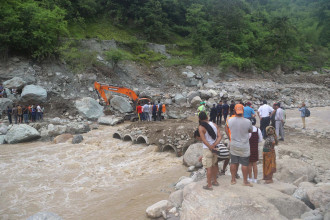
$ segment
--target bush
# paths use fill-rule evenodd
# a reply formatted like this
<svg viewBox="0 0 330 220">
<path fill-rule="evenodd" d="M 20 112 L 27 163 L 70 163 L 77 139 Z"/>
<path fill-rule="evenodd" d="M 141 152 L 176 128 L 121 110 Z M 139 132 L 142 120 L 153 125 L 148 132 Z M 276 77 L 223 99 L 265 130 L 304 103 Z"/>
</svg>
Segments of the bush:
<svg viewBox="0 0 330 220">
<path fill-rule="evenodd" d="M 252 67 L 253 65 L 253 63 L 251 59 L 249 58 L 244 58 L 237 56 L 232 52 L 225 52 L 221 54 L 221 59 L 220 66 L 224 68 L 234 67 L 238 69 L 239 71 L 248 69 Z"/>
</svg>

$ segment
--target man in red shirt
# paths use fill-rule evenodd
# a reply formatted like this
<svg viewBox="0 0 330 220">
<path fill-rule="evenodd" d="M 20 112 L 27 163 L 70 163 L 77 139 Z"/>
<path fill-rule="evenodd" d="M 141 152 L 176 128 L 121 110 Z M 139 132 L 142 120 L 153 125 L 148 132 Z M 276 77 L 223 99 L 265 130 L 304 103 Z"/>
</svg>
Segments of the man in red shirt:
<svg viewBox="0 0 330 220">
<path fill-rule="evenodd" d="M 142 106 L 140 105 L 137 106 L 137 111 L 139 119 L 140 122 L 141 120 L 141 118 L 140 117 L 142 113 Z"/>
</svg>

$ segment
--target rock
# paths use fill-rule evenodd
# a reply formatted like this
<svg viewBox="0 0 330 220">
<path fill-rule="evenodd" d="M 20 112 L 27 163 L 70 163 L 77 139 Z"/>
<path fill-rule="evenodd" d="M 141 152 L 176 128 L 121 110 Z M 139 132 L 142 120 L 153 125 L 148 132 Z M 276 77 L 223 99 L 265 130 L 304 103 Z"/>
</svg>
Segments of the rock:
<svg viewBox="0 0 330 220">
<path fill-rule="evenodd" d="M 164 145 L 165 144 L 165 140 L 163 139 L 159 139 L 158 143 L 159 141 L 159 144 Z"/>
<path fill-rule="evenodd" d="M 276 182 L 276 184 L 270 184 L 266 185 L 273 189 L 277 190 L 285 194 L 290 195 L 294 194 L 295 190 L 296 192 L 297 186 L 287 183 L 280 182 Z"/>
<path fill-rule="evenodd" d="M 284 158 L 276 161 L 277 165 L 277 171 L 274 176 L 277 179 L 283 182 L 292 183 L 303 176 L 306 175 L 309 182 L 313 181 L 316 175 L 316 171 L 312 166 L 307 163 L 297 159 L 291 158 Z"/>
<path fill-rule="evenodd" d="M 5 144 L 5 135 L 0 135 L 0 145 L 3 144 Z"/>
<path fill-rule="evenodd" d="M 198 161 L 198 158 L 203 155 L 203 151 L 202 144 L 200 143 L 196 143 L 191 145 L 190 145 L 183 156 L 183 163 L 188 166 L 202 167 L 202 163 Z"/>
<path fill-rule="evenodd" d="M 153 218 L 157 218 L 162 216 L 162 211 L 165 211 L 173 206 L 171 204 L 168 200 L 163 200 L 156 203 L 151 206 L 150 206 L 146 209 L 146 213 L 148 217 Z"/>
<path fill-rule="evenodd" d="M 322 210 L 320 211 L 325 211 L 330 208 L 330 183 L 318 183 L 317 185 L 309 190 L 307 190 L 307 195 L 310 201 L 315 207 L 315 208 L 319 208 Z"/>
<path fill-rule="evenodd" d="M 192 66 L 186 66 L 186 69 L 191 70 L 193 69 Z"/>
<path fill-rule="evenodd" d="M 307 212 L 302 215 L 301 214 L 301 219 L 304 220 L 323 220 L 323 217 L 319 210 L 312 210 L 308 212 Z"/>
<path fill-rule="evenodd" d="M 205 169 L 202 168 L 197 171 L 193 172 L 193 175 L 192 173 L 191 177 L 195 183 L 196 182 L 199 181 L 205 178 L 206 174 Z"/>
<path fill-rule="evenodd" d="M 187 78 L 184 82 L 187 87 L 193 87 L 197 86 L 201 87 L 198 85 L 202 82 L 201 81 L 195 78 Z"/>
<path fill-rule="evenodd" d="M 191 101 L 194 97 L 199 96 L 199 92 L 197 91 L 192 91 L 188 93 L 187 96 L 189 102 L 191 102 Z"/>
<path fill-rule="evenodd" d="M 164 45 L 152 43 L 147 43 L 147 45 L 146 45 L 148 49 L 153 51 L 157 53 L 159 53 L 168 57 L 170 57 L 170 56 L 166 51 L 166 46 Z"/>
<path fill-rule="evenodd" d="M 191 101 L 191 106 L 195 108 L 197 108 L 200 104 L 201 101 L 202 103 L 202 99 L 198 96 L 194 97 Z"/>
<path fill-rule="evenodd" d="M 125 120 L 123 118 L 117 117 L 113 115 L 109 116 L 103 116 L 98 119 L 98 123 L 104 125 L 111 125 L 111 126 L 115 125 L 119 123 L 121 123 Z"/>
<path fill-rule="evenodd" d="M 251 220 L 255 219 L 259 220 L 266 219 L 290 219 L 299 218 L 304 213 L 310 210 L 304 203 L 292 197 L 270 188 L 264 185 L 258 184 L 254 184 L 254 187 L 248 187 L 242 186 L 240 181 L 234 186 L 230 185 L 231 176 L 224 176 L 218 179 L 221 187 L 213 187 L 213 191 L 205 190 L 201 187 L 205 184 L 205 180 L 195 183 L 190 184 L 184 188 L 183 193 L 184 200 L 182 204 L 182 209 L 180 219 L 182 220 L 201 219 L 205 220 L 218 219 L 242 219 Z"/>
<path fill-rule="evenodd" d="M 50 212 L 39 212 L 35 214 L 34 215 L 27 218 L 27 220 L 64 220 L 61 217 L 54 213 Z"/>
<path fill-rule="evenodd" d="M 133 109 L 131 105 L 128 100 L 120 96 L 112 96 L 114 97 L 110 100 L 110 104 L 112 108 L 113 108 L 121 113 L 128 113 L 133 111 Z"/>
<path fill-rule="evenodd" d="M 182 189 L 187 185 L 193 182 L 193 179 L 191 178 L 187 178 L 183 179 L 176 184 L 175 187 L 177 189 Z"/>
<path fill-rule="evenodd" d="M 190 172 L 193 172 L 194 171 L 196 167 L 195 166 L 191 166 L 187 168 L 189 169 L 186 171 Z"/>
<path fill-rule="evenodd" d="M 176 94 L 174 98 L 176 104 L 181 105 L 187 104 L 186 103 L 186 98 L 181 94 Z"/>
<path fill-rule="evenodd" d="M 212 95 L 209 91 L 203 90 L 199 90 L 200 95 L 201 99 L 206 100 L 212 97 Z"/>
<path fill-rule="evenodd" d="M 66 133 L 77 134 L 85 133 L 91 130 L 90 129 L 90 128 L 88 124 L 83 122 L 70 122 L 72 123 L 68 123 L 67 126 Z"/>
<path fill-rule="evenodd" d="M 103 111 L 103 107 L 94 99 L 89 97 L 85 97 L 79 100 L 76 100 L 75 105 L 75 106 L 80 114 L 84 117 L 91 120 L 95 120 L 104 115 Z"/>
<path fill-rule="evenodd" d="M 61 134 L 66 133 L 67 127 L 68 126 L 62 125 L 57 125 L 49 124 L 47 128 L 47 136 L 52 136 L 50 137 L 56 136 Z"/>
<path fill-rule="evenodd" d="M 13 105 L 13 101 L 11 99 L 5 98 L 0 98 L 0 110 L 1 112 L 7 109 L 8 106 L 12 106 Z"/>
<path fill-rule="evenodd" d="M 79 134 L 80 135 L 75 135 L 72 140 L 72 144 L 77 144 L 82 142 L 84 138 L 83 137 L 83 136 Z"/>
<path fill-rule="evenodd" d="M 21 94 L 21 98 L 23 102 L 36 103 L 42 103 L 46 101 L 47 99 L 47 91 L 43 88 L 39 86 L 33 85 L 28 85 L 24 87 L 22 92 Z"/>
<path fill-rule="evenodd" d="M 64 133 L 66 134 L 62 134 L 54 138 L 53 142 L 56 144 L 63 143 L 67 142 L 69 139 L 73 138 L 73 135 L 72 134 Z"/>
<path fill-rule="evenodd" d="M 8 89 L 15 88 L 19 89 L 23 88 L 26 83 L 22 78 L 18 77 L 13 77 L 13 78 L 4 82 L 3 83 L 3 87 L 6 88 L 10 88 Z"/>
<path fill-rule="evenodd" d="M 312 190 L 310 189 L 314 188 L 314 184 L 313 184 L 309 182 L 303 182 L 301 183 L 300 183 L 298 188 L 295 191 L 293 195 L 293 197 L 294 197 L 302 201 L 308 206 L 313 209 L 315 209 L 315 206 L 311 203 L 307 194 L 307 191 Z"/>
<path fill-rule="evenodd" d="M 188 72 L 182 72 L 182 74 L 186 76 L 188 78 L 194 78 L 196 74 L 190 71 Z"/>
<path fill-rule="evenodd" d="M 171 119 L 184 119 L 188 117 L 184 114 L 182 114 L 176 111 L 170 110 L 172 111 L 168 111 L 167 114 L 170 120 Z"/>
<path fill-rule="evenodd" d="M 183 200 L 183 190 L 178 190 L 170 194 L 169 199 L 170 202 L 176 207 L 181 207 Z"/>
<path fill-rule="evenodd" d="M 0 124 L 0 136 L 1 134 L 4 135 L 6 134 L 8 130 L 8 126 L 4 124 Z"/>
<path fill-rule="evenodd" d="M 299 186 L 300 183 L 308 181 L 308 177 L 305 175 L 297 179 L 293 182 L 293 185 L 298 186 Z"/>
<path fill-rule="evenodd" d="M 213 89 L 209 89 L 211 90 L 208 90 L 208 92 L 211 96 L 212 97 L 216 97 L 218 93 L 214 90 Z"/>
<path fill-rule="evenodd" d="M 13 125 L 7 133 L 5 138 L 7 143 L 11 144 L 25 142 L 37 139 L 41 137 L 39 132 L 34 128 L 28 125 L 24 124 L 20 124 L 18 125 Z"/>
</svg>

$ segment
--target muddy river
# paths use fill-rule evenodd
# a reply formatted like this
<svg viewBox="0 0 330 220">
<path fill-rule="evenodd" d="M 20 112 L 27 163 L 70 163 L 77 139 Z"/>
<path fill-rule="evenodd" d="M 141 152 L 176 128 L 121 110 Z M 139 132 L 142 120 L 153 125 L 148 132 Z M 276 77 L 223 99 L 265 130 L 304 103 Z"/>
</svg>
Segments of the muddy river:
<svg viewBox="0 0 330 220">
<path fill-rule="evenodd" d="M 112 138 L 112 135 L 118 128 L 101 126 L 98 130 L 94 130 L 84 135 L 84 142 L 74 145 L 69 143 L 55 144 L 48 142 L 35 142 L 23 144 L 1 146 L 0 159 L 0 219 L 24 219 L 40 211 L 48 211 L 56 213 L 64 219 L 146 219 L 145 211 L 148 206 L 162 199 L 167 199 L 169 194 L 173 189 L 173 185 L 181 175 L 188 175 L 186 169 L 182 164 L 182 159 L 169 152 L 156 152 L 156 146 L 138 145 Z"/>
</svg>

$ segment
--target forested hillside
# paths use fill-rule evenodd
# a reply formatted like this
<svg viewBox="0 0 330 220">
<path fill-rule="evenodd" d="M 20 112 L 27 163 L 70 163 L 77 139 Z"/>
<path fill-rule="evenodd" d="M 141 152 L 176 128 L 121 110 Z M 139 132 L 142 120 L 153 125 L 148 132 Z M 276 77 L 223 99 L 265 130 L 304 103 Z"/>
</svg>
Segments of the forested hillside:
<svg viewBox="0 0 330 220">
<path fill-rule="evenodd" d="M 63 54 L 63 48 L 71 47 L 65 39 L 96 38 L 102 40 L 109 40 L 113 39 L 126 45 L 128 50 L 120 50 L 109 52 L 109 58 L 114 60 L 125 59 L 142 60 L 149 56 L 149 62 L 164 60 L 168 65 L 187 64 L 210 65 L 219 65 L 223 67 L 235 67 L 241 70 L 252 68 L 269 70 L 279 65 L 291 70 L 295 69 L 310 70 L 330 66 L 330 0 L 324 0 L 73 0 L 2 0 L 0 6 L 0 48 L 2 56 L 20 53 L 39 60 L 50 57 L 60 57 L 68 54 Z M 146 41 L 166 44 L 172 58 L 168 58 L 151 54 L 142 47 Z"/>
</svg>

